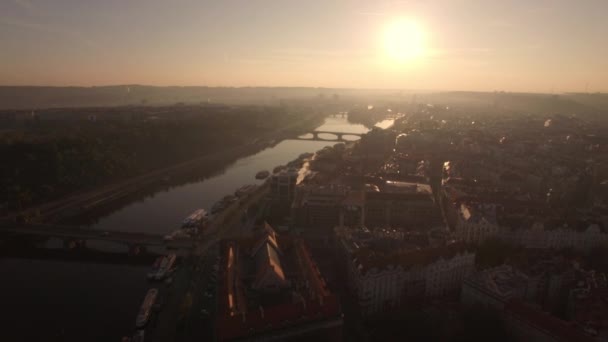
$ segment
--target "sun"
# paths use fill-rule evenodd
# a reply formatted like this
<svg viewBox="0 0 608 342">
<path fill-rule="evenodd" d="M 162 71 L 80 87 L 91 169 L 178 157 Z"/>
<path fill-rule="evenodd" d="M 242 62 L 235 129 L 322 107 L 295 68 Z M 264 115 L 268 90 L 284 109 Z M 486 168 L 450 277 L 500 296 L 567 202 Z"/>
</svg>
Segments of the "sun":
<svg viewBox="0 0 608 342">
<path fill-rule="evenodd" d="M 425 33 L 422 27 L 416 22 L 410 19 L 401 18 L 390 22 L 386 27 L 384 33 L 384 47 L 386 56 L 392 63 L 406 63 L 417 59 L 424 54 L 425 44 Z"/>
</svg>

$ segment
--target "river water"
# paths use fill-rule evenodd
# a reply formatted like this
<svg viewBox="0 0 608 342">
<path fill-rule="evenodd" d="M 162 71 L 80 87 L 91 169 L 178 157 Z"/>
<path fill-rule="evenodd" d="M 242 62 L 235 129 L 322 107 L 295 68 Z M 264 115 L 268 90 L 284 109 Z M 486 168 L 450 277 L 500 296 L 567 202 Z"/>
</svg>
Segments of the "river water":
<svg viewBox="0 0 608 342">
<path fill-rule="evenodd" d="M 132 330 L 137 311 L 149 285 L 146 279 L 147 267 L 97 264 L 88 263 L 6 258 L 0 260 L 0 272 L 5 275 L 0 283 L 0 297 L 5 315 L 4 332 L 0 332 L 0 340 L 14 341 L 116 341 Z M 126 206 L 98 220 L 91 228 L 102 230 L 119 230 L 158 233 L 166 233 L 176 228 L 187 215 L 198 208 L 209 208 L 217 201 L 244 185 L 262 183 L 254 177 L 259 170 L 271 170 L 276 166 L 285 164 L 305 152 L 314 152 L 335 142 L 327 141 L 285 140 L 274 146 L 247 157 L 239 159 L 221 174 L 204 180 L 172 188 Z M 329 117 L 315 130 L 349 133 L 365 133 L 369 129 L 362 125 L 349 123 L 346 117 Z M 88 247 L 104 249 L 125 248 L 120 246 L 95 245 L 89 242 Z M 376 125 L 383 128 L 392 125 L 392 120 L 385 120 Z"/>
<path fill-rule="evenodd" d="M 92 228 L 102 230 L 117 230 L 156 233 L 163 234 L 176 229 L 183 219 L 196 209 L 201 208 L 210 209 L 213 204 L 228 194 L 232 194 L 240 187 L 247 184 L 260 184 L 264 180 L 255 180 L 255 174 L 260 170 L 271 170 L 276 166 L 285 164 L 305 152 L 314 152 L 326 146 L 335 144 L 336 142 L 326 141 L 285 140 L 274 146 L 247 157 L 237 160 L 233 165 L 229 166 L 223 174 L 198 182 L 172 188 L 168 191 L 159 193 L 142 201 L 130 204 L 108 216 L 100 219 Z M 350 133 L 366 133 L 369 129 L 362 125 L 349 123 L 345 117 L 328 117 L 322 125 L 316 128 L 317 131 L 326 131 Z M 378 124 L 386 125 L 391 122 L 384 121 Z"/>
</svg>

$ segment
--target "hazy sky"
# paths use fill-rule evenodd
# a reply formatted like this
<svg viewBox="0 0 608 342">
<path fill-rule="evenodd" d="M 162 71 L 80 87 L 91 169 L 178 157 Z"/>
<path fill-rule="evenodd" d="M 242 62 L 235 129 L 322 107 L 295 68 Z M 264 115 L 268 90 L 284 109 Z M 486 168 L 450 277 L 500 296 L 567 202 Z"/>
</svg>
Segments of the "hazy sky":
<svg viewBox="0 0 608 342">
<path fill-rule="evenodd" d="M 131 0 L 0 0 L 0 85 L 93 85 L 126 84 L 235 86 L 302 86 L 458 90 L 556 91 L 608 91 L 608 0 L 498 1 L 383 1 L 279 0 L 275 1 Z M 387 24 L 406 17 L 424 32 L 424 52 L 414 60 L 400 63 L 387 59 L 384 38 Z"/>
</svg>

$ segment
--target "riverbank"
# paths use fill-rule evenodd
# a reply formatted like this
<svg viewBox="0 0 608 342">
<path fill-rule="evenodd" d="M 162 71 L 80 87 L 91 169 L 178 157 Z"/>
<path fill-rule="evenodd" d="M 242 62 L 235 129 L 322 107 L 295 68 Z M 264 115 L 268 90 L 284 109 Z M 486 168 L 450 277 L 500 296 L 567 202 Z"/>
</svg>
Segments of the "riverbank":
<svg viewBox="0 0 608 342">
<path fill-rule="evenodd" d="M 198 177 L 201 181 L 185 183 L 179 186 L 157 186 L 158 192 L 150 191 L 146 197 L 142 196 L 113 211 L 109 215 L 101 216 L 90 227 L 97 230 L 106 230 L 127 229 L 134 232 L 145 232 L 159 234 L 166 234 L 171 231 L 177 229 L 177 224 L 185 217 L 195 210 L 201 208 L 209 209 L 218 201 L 245 185 L 253 184 L 262 185 L 263 181 L 255 179 L 255 175 L 259 170 L 270 169 L 278 165 L 284 165 L 303 153 L 316 151 L 328 146 L 334 145 L 336 141 L 317 141 L 286 139 L 255 153 L 241 157 L 218 172 L 213 171 L 212 176 L 204 177 Z M 327 117 L 315 130 L 352 132 L 361 134 L 370 130 L 361 125 L 350 124 L 345 117 Z M 192 172 L 200 174 L 209 167 L 214 168 L 214 162 Z"/>
<path fill-rule="evenodd" d="M 32 311 L 22 309 L 36 307 L 36 311 L 27 313 L 33 317 L 19 316 L 13 320 L 36 322 L 48 335 L 28 333 L 26 340 L 43 340 L 63 335 L 61 341 L 101 341 L 118 340 L 133 329 L 135 315 L 150 284 L 145 278 L 151 263 L 141 266 L 131 266 L 84 262 L 5 257 L 0 259 L 0 270 L 11 275 L 2 288 L 17 300 L 9 301 L 5 309 L 11 312 Z M 286 164 L 304 152 L 314 152 L 337 142 L 330 141 L 311 141 L 286 139 L 270 144 L 268 140 L 265 146 L 258 152 L 240 157 L 218 171 L 211 172 L 213 176 L 197 177 L 202 181 L 186 182 L 178 186 L 173 186 L 175 179 L 155 187 L 159 192 L 140 193 L 124 198 L 124 206 L 99 219 L 90 229 L 105 231 L 122 228 L 155 234 L 165 234 L 178 228 L 183 219 L 198 208 L 210 208 L 216 202 L 246 184 L 255 184 L 262 186 L 264 181 L 255 180 L 255 172 Z M 263 207 L 252 206 L 246 224 L 242 224 L 240 213 L 266 191 L 260 186 L 260 192 L 255 192 L 253 199 L 225 214 L 225 219 L 220 224 L 222 233 L 209 238 L 215 239 L 243 234 L 254 223 Z M 367 128 L 349 123 L 346 118 L 325 118 L 319 126 L 313 127 L 318 130 L 363 133 L 368 132 Z M 9 325 L 8 336 L 18 336 L 27 324 L 17 322 Z M 203 239 L 201 253 L 212 245 L 210 241 Z M 104 322 L 103 333 L 99 333 L 99 322 Z M 46 284 L 44 289 L 36 290 L 39 284 Z M 38 285 L 18 287 L 22 283 Z M 40 299 L 53 298 L 53 303 Z M 167 310 L 168 316 L 172 314 L 172 310 Z M 295 136 L 285 133 L 287 138 Z M 62 326 L 69 330 L 62 332 Z M 54 304 L 60 301 L 61 307 Z M 208 164 L 211 169 L 216 165 Z M 19 340 L 14 337 L 7 340 Z"/>
<path fill-rule="evenodd" d="M 171 187 L 202 179 L 220 171 L 240 158 L 253 154 L 275 145 L 284 139 L 313 130 L 323 119 L 323 115 L 317 114 L 283 127 L 276 131 L 255 139 L 246 144 L 221 150 L 128 179 L 92 189 L 84 190 L 54 201 L 16 213 L 6 216 L 3 220 L 17 220 L 26 221 L 31 220 L 48 222 L 53 221 L 68 223 L 92 221 L 99 215 L 107 214 L 113 210 L 126 199 L 132 200 L 132 197 L 139 197 L 143 194 L 157 192 L 159 187 Z M 75 217 L 79 218 L 76 221 L 68 222 Z M 223 145 L 217 143 L 218 149 Z"/>
</svg>

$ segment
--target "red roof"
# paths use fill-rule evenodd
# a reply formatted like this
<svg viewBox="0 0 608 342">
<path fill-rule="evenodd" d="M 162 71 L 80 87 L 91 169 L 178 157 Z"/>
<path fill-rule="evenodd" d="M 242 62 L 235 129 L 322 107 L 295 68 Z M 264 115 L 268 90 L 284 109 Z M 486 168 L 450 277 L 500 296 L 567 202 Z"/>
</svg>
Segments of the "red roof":
<svg viewBox="0 0 608 342">
<path fill-rule="evenodd" d="M 295 259 L 296 271 L 298 275 L 307 281 L 310 291 L 302 296 L 297 296 L 278 304 L 268 305 L 257 308 L 247 307 L 247 300 L 238 269 L 238 263 L 239 247 L 243 248 L 254 241 L 223 241 L 222 245 L 223 255 L 227 266 L 221 279 L 219 295 L 220 302 L 216 324 L 218 340 L 228 340 L 271 332 L 277 330 L 286 329 L 316 322 L 326 321 L 340 317 L 341 313 L 338 297 L 330 293 L 308 249 L 300 239 L 289 239 L 280 241 L 287 243 L 292 243 Z M 237 309 L 231 312 L 229 307 L 230 297 Z"/>
<path fill-rule="evenodd" d="M 340 308 L 338 300 L 336 296 L 331 295 L 323 298 L 322 304 L 320 301 L 304 301 L 305 305 L 302 303 L 285 303 L 262 308 L 261 310 L 252 310 L 243 315 L 231 316 L 223 315 L 216 321 L 218 340 L 224 340 L 231 339 L 293 327 L 303 324 L 340 316 Z"/>
</svg>

